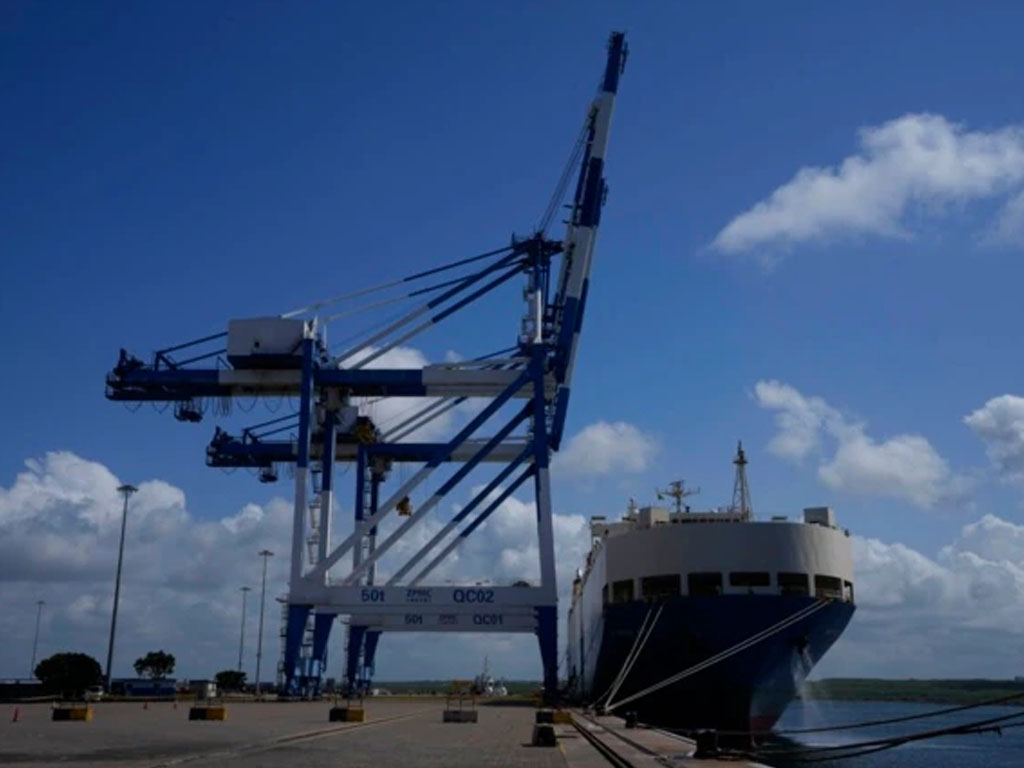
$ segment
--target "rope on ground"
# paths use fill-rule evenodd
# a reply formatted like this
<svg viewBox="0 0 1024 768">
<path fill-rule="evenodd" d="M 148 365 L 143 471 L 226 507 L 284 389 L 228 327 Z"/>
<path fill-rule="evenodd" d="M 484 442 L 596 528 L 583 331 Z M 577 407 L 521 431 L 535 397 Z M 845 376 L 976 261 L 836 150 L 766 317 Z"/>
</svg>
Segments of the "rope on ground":
<svg viewBox="0 0 1024 768">
<path fill-rule="evenodd" d="M 610 711 L 677 682 L 682 679 L 697 673 L 753 646 L 811 615 L 828 605 L 829 601 L 822 600 L 804 607 L 788 617 L 722 652 L 627 697 L 612 705 L 605 707 Z"/>
</svg>

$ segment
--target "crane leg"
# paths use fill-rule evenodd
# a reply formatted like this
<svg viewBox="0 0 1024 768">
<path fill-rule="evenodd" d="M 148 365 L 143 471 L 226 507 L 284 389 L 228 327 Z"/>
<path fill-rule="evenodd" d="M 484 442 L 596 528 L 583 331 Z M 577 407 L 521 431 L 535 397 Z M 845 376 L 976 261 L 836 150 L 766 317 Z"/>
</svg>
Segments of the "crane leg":
<svg viewBox="0 0 1024 768">
<path fill-rule="evenodd" d="M 332 613 L 319 613 L 315 614 L 314 625 L 312 661 L 311 673 L 313 677 L 314 693 L 319 693 L 323 682 L 327 665 L 327 650 L 329 637 L 336 615 Z"/>
<path fill-rule="evenodd" d="M 360 667 L 360 658 L 363 647 L 363 642 L 366 631 L 366 626 L 350 624 L 348 630 L 348 640 L 346 652 L 346 689 L 350 696 L 358 691 Z"/>
<path fill-rule="evenodd" d="M 299 669 L 301 649 L 308 619 L 312 606 L 305 605 L 289 604 L 286 628 L 284 662 L 285 692 L 289 695 L 294 695 L 298 693 L 299 677 L 304 676 L 304 670 Z"/>
<path fill-rule="evenodd" d="M 538 624 L 537 633 L 540 649 L 543 671 L 544 702 L 551 705 L 556 704 L 558 685 L 557 623 L 557 607 L 553 605 L 536 606 Z"/>
</svg>

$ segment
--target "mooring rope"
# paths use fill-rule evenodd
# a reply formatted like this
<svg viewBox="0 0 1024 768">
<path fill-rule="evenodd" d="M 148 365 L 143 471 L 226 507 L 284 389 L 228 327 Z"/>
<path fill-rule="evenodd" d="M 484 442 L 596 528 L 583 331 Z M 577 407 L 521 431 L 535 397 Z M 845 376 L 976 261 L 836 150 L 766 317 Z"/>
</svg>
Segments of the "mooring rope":
<svg viewBox="0 0 1024 768">
<path fill-rule="evenodd" d="M 644 648 L 656 625 L 664 607 L 664 603 L 661 603 L 658 609 L 645 633 L 641 633 L 642 637 L 638 635 L 639 644 L 634 643 L 635 651 L 632 655 L 632 658 L 627 658 L 626 662 L 621 670 L 616 682 L 607 696 L 606 701 L 610 702 L 618 692 L 628 676 Z M 650 608 L 647 613 L 650 615 Z"/>
<path fill-rule="evenodd" d="M 763 732 L 783 735 L 816 733 L 820 732 L 848 730 L 917 720 L 972 709 L 979 707 L 996 705 L 1024 698 L 1024 692 L 998 697 L 967 704 L 917 714 L 877 720 L 823 727 L 778 730 Z M 750 735 L 758 735 L 754 731 Z"/>
<path fill-rule="evenodd" d="M 610 711 L 670 685 L 720 662 L 757 644 L 809 616 L 828 605 L 828 601 L 819 601 L 797 611 L 790 616 L 743 641 L 703 661 L 627 697 L 614 704 L 608 705 L 605 709 Z"/>
<path fill-rule="evenodd" d="M 644 633 L 648 622 L 652 614 L 652 608 L 648 607 L 640 627 L 627 654 L 622 666 L 617 673 L 609 687 L 599 696 L 594 699 L 595 703 L 605 700 L 610 698 L 609 694 L 616 686 L 623 674 L 624 670 L 635 651 L 641 637 Z"/>
<path fill-rule="evenodd" d="M 816 762 L 841 759 L 874 753 L 913 742 L 949 735 L 963 735 L 975 733 L 994 732 L 1001 734 L 1003 728 L 1024 726 L 1024 722 L 1006 722 L 1024 717 L 1024 713 L 1014 713 L 962 724 L 897 736 L 868 740 L 848 744 L 823 746 L 810 746 L 799 749 L 764 749 L 746 754 L 757 758 L 770 757 L 784 757 L 796 762 Z"/>
</svg>

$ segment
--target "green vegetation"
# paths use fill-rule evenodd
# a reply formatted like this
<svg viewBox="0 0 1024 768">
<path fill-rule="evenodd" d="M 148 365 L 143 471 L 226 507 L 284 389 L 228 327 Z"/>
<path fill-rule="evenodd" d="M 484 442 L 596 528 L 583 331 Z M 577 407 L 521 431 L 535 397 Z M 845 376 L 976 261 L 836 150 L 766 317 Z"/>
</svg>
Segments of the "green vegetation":
<svg viewBox="0 0 1024 768">
<path fill-rule="evenodd" d="M 238 691 L 243 689 L 246 681 L 246 673 L 234 670 L 223 670 L 215 674 L 215 681 L 219 690 L 228 691 Z"/>
<path fill-rule="evenodd" d="M 808 682 L 802 694 L 805 698 L 843 700 L 905 701 L 964 704 L 1017 694 L 1022 696 L 1020 703 L 1024 705 L 1024 680 L 950 679 L 919 680 L 915 679 L 899 680 L 860 678 L 835 678 Z"/>
<path fill-rule="evenodd" d="M 150 652 L 135 661 L 133 666 L 136 672 L 140 677 L 144 676 L 154 680 L 162 680 L 173 672 L 175 665 L 175 659 L 173 655 L 160 650 Z"/>
<path fill-rule="evenodd" d="M 80 653 L 59 653 L 39 662 L 34 671 L 36 677 L 41 681 L 48 692 L 58 694 L 67 699 L 77 699 L 82 697 L 87 689 L 97 685 L 102 681 L 102 672 L 99 662 L 90 656 Z"/>
</svg>

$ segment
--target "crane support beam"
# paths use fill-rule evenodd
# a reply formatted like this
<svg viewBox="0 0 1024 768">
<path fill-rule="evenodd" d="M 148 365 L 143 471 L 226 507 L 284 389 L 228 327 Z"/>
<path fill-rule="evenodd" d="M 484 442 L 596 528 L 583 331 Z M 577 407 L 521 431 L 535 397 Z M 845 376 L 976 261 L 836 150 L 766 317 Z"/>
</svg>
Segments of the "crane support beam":
<svg viewBox="0 0 1024 768">
<path fill-rule="evenodd" d="M 207 466 L 225 468 L 248 467 L 263 467 L 275 464 L 291 464 L 296 462 L 296 441 L 262 441 L 246 442 L 231 437 L 229 442 L 211 443 L 207 452 Z M 434 458 L 446 448 L 445 443 L 400 443 L 396 444 L 378 444 L 366 446 L 368 454 L 401 463 L 424 463 Z M 483 463 L 504 463 L 514 460 L 522 451 L 525 444 L 523 440 L 510 439 L 499 444 L 489 453 L 479 460 Z M 465 462 L 478 454 L 487 439 L 471 439 L 452 451 L 447 461 L 455 463 Z M 336 442 L 335 461 L 355 462 L 360 443 L 344 442 L 340 434 Z M 310 447 L 310 458 L 319 459 L 323 456 L 323 444 L 316 440 Z"/>
<path fill-rule="evenodd" d="M 373 554 L 352 570 L 342 583 L 353 584 L 369 566 L 385 554 L 414 525 L 424 517 L 481 462 L 502 442 L 527 416 L 529 410 L 525 408 L 510 420 L 499 432 L 480 448 L 478 452 L 461 466 L 449 479 L 445 481 L 431 497 L 423 504 L 386 539 L 381 543 Z M 438 456 L 445 456 L 444 452 L 438 452 Z M 446 458 L 451 456 L 448 452 Z"/>
<path fill-rule="evenodd" d="M 386 501 L 381 506 L 376 512 L 357 526 L 357 530 L 312 570 L 310 577 L 319 578 L 342 557 L 347 553 L 368 528 L 374 527 L 404 498 L 422 482 L 440 464 L 449 460 L 453 451 L 464 443 L 481 426 L 518 392 L 526 385 L 530 378 L 528 370 L 519 373 L 517 377 L 504 392 L 498 396 L 483 409 L 452 439 L 450 443 Z"/>
<path fill-rule="evenodd" d="M 521 463 L 527 459 L 530 454 L 529 448 L 521 451 L 517 457 L 507 462 L 505 467 L 465 506 L 411 558 L 388 580 L 387 585 L 392 586 L 398 584 L 410 570 L 416 566 L 436 545 L 445 539 L 458 524 L 474 511 L 478 505 L 491 496 Z"/>
<path fill-rule="evenodd" d="M 614 104 L 627 55 L 624 34 L 611 34 L 603 77 L 548 211 L 558 210 L 578 161 L 578 175 L 563 239 L 547 240 L 548 212 L 536 232 L 503 248 L 445 264 L 402 279 L 332 297 L 283 315 L 230 319 L 226 331 L 158 350 L 147 363 L 121 350 L 117 364 L 106 377 L 106 397 L 114 402 L 174 402 L 173 415 L 182 422 L 198 422 L 212 403 L 226 414 L 231 399 L 297 398 L 299 413 L 273 418 L 233 436 L 218 427 L 205 455 L 209 466 L 258 468 L 261 481 L 276 480 L 279 464 L 295 465 L 295 483 L 291 555 L 282 665 L 284 690 L 290 694 L 315 692 L 326 667 L 329 635 L 336 616 L 349 616 L 346 672 L 350 687 L 368 684 L 381 631 L 532 632 L 538 637 L 546 695 L 553 699 L 557 690 L 557 595 L 550 469 L 552 453 L 561 445 L 607 183 L 604 174 Z M 536 506 L 540 580 L 537 586 L 420 586 L 427 576 L 531 478 Z M 526 310 L 511 347 L 471 360 L 408 368 L 388 367 L 390 352 L 484 297 L 503 298 L 497 288 L 522 274 Z M 378 561 L 397 546 L 483 463 L 504 465 L 423 545 L 389 569 L 385 586 L 376 585 Z M 331 355 L 323 324 L 356 314 L 375 312 L 397 301 L 409 301 L 403 314 L 377 322 L 346 340 L 343 354 Z M 353 532 L 339 544 L 331 542 L 339 462 L 355 463 Z M 423 398 L 412 413 L 402 412 L 395 424 L 379 429 L 365 409 L 381 398 Z M 441 464 L 460 464 L 414 509 L 410 496 Z M 347 305 L 325 318 L 303 317 L 325 307 L 394 288 L 402 294 Z M 409 479 L 382 490 L 394 463 L 421 463 Z M 377 546 L 378 525 L 395 510 L 407 517 Z M 469 398 L 481 398 L 481 408 L 449 422 L 442 417 Z M 451 278 L 407 291 L 402 285 L 453 268 Z M 428 424 L 450 435 L 439 441 L 409 441 Z M 351 552 L 344 575 L 331 572 Z"/>
<path fill-rule="evenodd" d="M 555 604 L 555 585 L 529 586 L 432 586 L 408 587 L 404 586 L 330 585 L 317 584 L 309 580 L 302 580 L 288 599 L 294 602 L 300 602 L 323 612 L 366 616 L 402 612 L 413 609 L 432 614 L 445 613 L 473 612 L 481 608 L 494 609 L 532 610 L 534 606 L 546 603 Z"/>
<path fill-rule="evenodd" d="M 263 397 L 299 396 L 302 380 L 301 369 L 193 369 L 159 370 L 141 369 L 107 377 L 107 398 L 114 401 L 173 402 L 198 398 Z M 519 370 L 483 370 L 435 364 L 419 369 L 315 369 L 313 376 L 316 387 L 339 387 L 354 397 L 493 397 L 504 392 L 519 375 Z M 526 399 L 532 396 L 532 387 L 525 386 L 513 393 L 514 398 Z M 553 393 L 558 382 L 549 376 L 545 388 Z"/>
<path fill-rule="evenodd" d="M 379 632 L 468 632 L 536 633 L 538 624 L 535 611 L 517 612 L 506 610 L 489 610 L 482 608 L 470 613 L 426 613 L 414 609 L 400 613 L 353 617 L 353 621 L 372 630 Z"/>
</svg>

